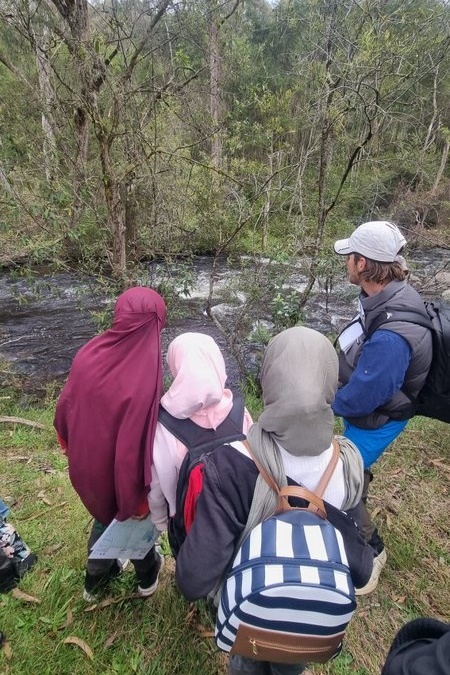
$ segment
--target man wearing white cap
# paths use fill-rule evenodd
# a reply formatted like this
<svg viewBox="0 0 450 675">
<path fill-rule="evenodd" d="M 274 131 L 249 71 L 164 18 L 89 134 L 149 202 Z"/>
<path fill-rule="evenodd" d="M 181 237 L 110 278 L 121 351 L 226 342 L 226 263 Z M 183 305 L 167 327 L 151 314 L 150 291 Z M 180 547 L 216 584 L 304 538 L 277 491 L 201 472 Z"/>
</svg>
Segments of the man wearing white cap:
<svg viewBox="0 0 450 675">
<path fill-rule="evenodd" d="M 364 460 L 365 472 L 365 487 L 362 501 L 353 514 L 365 538 L 377 551 L 372 578 L 359 594 L 369 593 L 376 587 L 381 570 L 387 560 L 384 545 L 365 507 L 369 484 L 373 477 L 369 469 L 405 427 L 413 412 L 412 402 L 417 396 L 425 381 L 432 359 L 432 340 L 430 330 L 420 325 L 401 320 L 401 312 L 412 311 L 423 316 L 424 322 L 428 321 L 423 301 L 418 293 L 406 282 L 405 262 L 400 253 L 406 241 L 399 229 L 392 223 L 385 221 L 371 221 L 358 226 L 349 238 L 337 241 L 334 246 L 335 253 L 347 256 L 347 270 L 349 281 L 361 287 L 358 316 L 340 333 L 339 375 L 340 385 L 332 406 L 334 413 L 344 418 L 344 435 L 357 445 Z"/>
</svg>

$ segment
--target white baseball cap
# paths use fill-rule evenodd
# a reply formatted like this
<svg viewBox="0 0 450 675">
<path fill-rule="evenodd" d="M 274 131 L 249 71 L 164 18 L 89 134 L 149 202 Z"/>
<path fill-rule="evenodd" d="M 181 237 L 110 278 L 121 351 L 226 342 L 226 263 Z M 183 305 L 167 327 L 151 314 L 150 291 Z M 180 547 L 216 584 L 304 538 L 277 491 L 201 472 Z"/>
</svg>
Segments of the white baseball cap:
<svg viewBox="0 0 450 675">
<path fill-rule="evenodd" d="M 346 255 L 353 253 L 357 253 L 372 260 L 379 262 L 393 262 L 397 259 L 397 255 L 406 243 L 406 240 L 396 225 L 387 221 L 372 221 L 363 224 L 356 228 L 349 238 L 336 241 L 334 245 L 334 249 L 337 254 Z"/>
</svg>

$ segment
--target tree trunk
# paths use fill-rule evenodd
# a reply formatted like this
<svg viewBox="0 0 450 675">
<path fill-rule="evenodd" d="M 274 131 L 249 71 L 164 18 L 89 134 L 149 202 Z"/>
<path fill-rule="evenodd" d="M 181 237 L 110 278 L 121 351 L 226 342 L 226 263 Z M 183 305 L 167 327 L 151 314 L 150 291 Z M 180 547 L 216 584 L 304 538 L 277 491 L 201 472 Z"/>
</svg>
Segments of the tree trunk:
<svg viewBox="0 0 450 675">
<path fill-rule="evenodd" d="M 427 134 L 422 148 L 422 157 L 427 151 L 430 147 L 435 139 L 436 133 L 436 124 L 438 120 L 439 116 L 437 101 L 438 78 L 439 70 L 439 64 L 435 70 L 434 80 L 433 85 L 433 111 L 431 119 L 427 130 Z"/>
<path fill-rule="evenodd" d="M 218 36 L 218 25 L 213 19 L 210 24 L 209 34 L 210 46 L 210 113 L 213 127 L 211 145 L 211 156 L 212 164 L 216 169 L 220 169 L 222 165 L 222 141 L 221 134 L 222 112 L 220 82 L 220 56 Z"/>
<path fill-rule="evenodd" d="M 125 212 L 120 192 L 120 186 L 115 177 L 111 160 L 109 139 L 102 133 L 97 132 L 97 138 L 99 145 L 102 170 L 102 179 L 107 212 L 107 224 L 111 233 L 112 241 L 112 248 L 110 261 L 112 270 L 112 274 L 114 278 L 121 281 L 124 287 L 128 285 L 127 268 L 126 235 L 125 216 Z"/>
<path fill-rule="evenodd" d="M 89 127 L 88 115 L 86 110 L 81 104 L 75 111 L 74 120 L 76 143 L 76 151 L 72 175 L 72 210 L 69 225 L 69 230 L 74 229 L 80 220 L 83 210 L 83 204 L 82 189 L 85 183 L 86 168 L 88 153 L 89 135 L 88 131 Z"/>
<path fill-rule="evenodd" d="M 268 158 L 269 177 L 266 186 L 266 191 L 265 189 L 266 197 L 263 209 L 262 232 L 262 242 L 261 240 L 262 251 L 266 251 L 269 225 L 269 217 L 271 205 L 271 193 L 273 170 L 273 133 L 272 135 L 270 152 Z"/>
<path fill-rule="evenodd" d="M 50 183 L 55 176 L 57 165 L 57 150 L 54 119 L 53 114 L 56 99 L 50 75 L 49 51 L 50 45 L 50 32 L 48 26 L 43 25 L 41 29 L 34 29 L 34 37 L 36 60 L 41 101 L 42 108 L 41 121 L 43 133 L 43 161 L 46 180 Z M 35 3 L 31 3 L 32 8 Z"/>
<path fill-rule="evenodd" d="M 325 89 L 323 97 L 322 109 L 320 113 L 320 143 L 318 189 L 317 221 L 314 246 L 307 284 L 302 294 L 299 305 L 302 309 L 307 301 L 315 282 L 320 248 L 323 240 L 325 224 L 330 209 L 325 206 L 325 201 L 328 184 L 328 177 L 333 148 L 333 123 L 330 117 L 330 111 L 335 91 L 335 86 L 332 82 L 331 74 L 336 46 L 334 41 L 336 29 L 337 7 L 337 2 L 332 0 L 327 7 L 330 15 L 327 32 L 325 75 Z"/>
<path fill-rule="evenodd" d="M 442 154 L 439 168 L 437 172 L 435 180 L 431 189 L 431 195 L 434 195 L 437 190 L 439 183 L 442 178 L 448 158 L 450 147 L 450 140 L 446 140 L 444 146 Z"/>
<path fill-rule="evenodd" d="M 82 213 L 83 207 L 82 189 L 84 185 L 88 150 L 88 133 L 89 117 L 87 109 L 92 79 L 89 74 L 90 69 L 87 60 L 87 49 L 89 34 L 88 5 L 86 0 L 51 0 L 63 20 L 67 22 L 70 31 L 63 37 L 72 57 L 74 67 L 80 79 L 80 89 L 79 96 L 74 103 L 74 119 L 76 148 L 72 174 L 72 209 L 68 229 L 73 230 L 78 223 Z"/>
</svg>

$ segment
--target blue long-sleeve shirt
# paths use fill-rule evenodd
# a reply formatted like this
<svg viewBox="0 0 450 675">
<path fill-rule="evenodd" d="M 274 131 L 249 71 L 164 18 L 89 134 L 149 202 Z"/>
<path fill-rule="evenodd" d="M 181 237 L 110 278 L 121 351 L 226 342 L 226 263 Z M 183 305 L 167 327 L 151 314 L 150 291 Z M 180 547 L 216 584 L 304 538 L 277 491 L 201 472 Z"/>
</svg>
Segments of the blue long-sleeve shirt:
<svg viewBox="0 0 450 675">
<path fill-rule="evenodd" d="M 348 383 L 338 389 L 332 407 L 335 414 L 344 417 L 361 417 L 369 414 L 390 400 L 395 393 L 402 387 L 411 357 L 411 349 L 407 341 L 400 335 L 392 331 L 379 329 L 375 332 L 370 339 L 365 342 L 355 369 L 352 374 Z"/>
<path fill-rule="evenodd" d="M 401 336 L 391 331 L 378 329 L 364 345 L 356 367 L 348 383 L 339 388 L 332 406 L 334 413 L 344 418 L 344 430 L 344 435 L 356 444 L 363 458 L 365 468 L 370 467 L 406 426 L 407 420 L 391 420 L 378 429 L 360 429 L 345 419 L 347 417 L 355 417 L 368 415 L 386 402 L 402 387 L 411 356 L 411 349 L 407 341 Z"/>
</svg>

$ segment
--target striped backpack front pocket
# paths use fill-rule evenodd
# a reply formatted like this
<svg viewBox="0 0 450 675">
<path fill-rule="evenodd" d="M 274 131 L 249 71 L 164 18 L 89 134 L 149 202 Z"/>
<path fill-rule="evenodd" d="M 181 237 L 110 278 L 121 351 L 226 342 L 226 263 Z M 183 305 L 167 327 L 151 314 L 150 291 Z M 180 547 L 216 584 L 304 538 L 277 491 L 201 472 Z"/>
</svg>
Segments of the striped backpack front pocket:
<svg viewBox="0 0 450 675">
<path fill-rule="evenodd" d="M 292 663 L 312 661 L 325 662 L 340 651 L 343 635 L 356 607 L 355 596 L 342 537 L 336 528 L 318 515 L 302 509 L 293 509 L 271 517 L 254 528 L 238 550 L 222 590 L 215 631 L 216 643 L 220 649 L 259 660 Z"/>
</svg>

